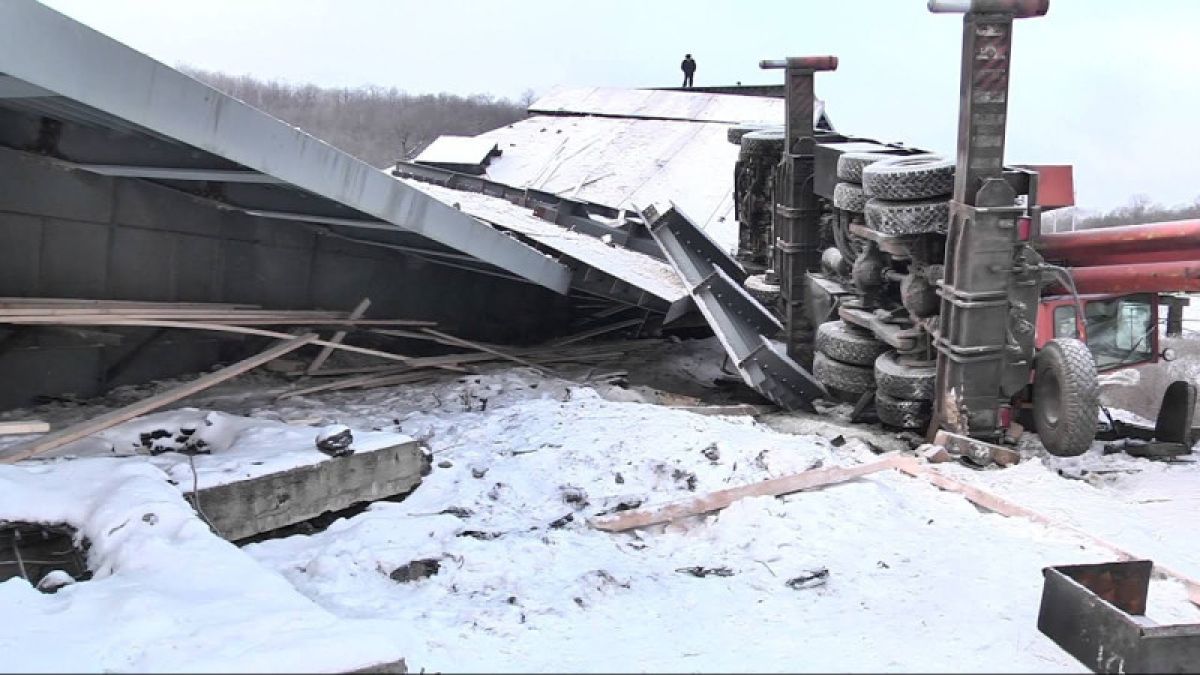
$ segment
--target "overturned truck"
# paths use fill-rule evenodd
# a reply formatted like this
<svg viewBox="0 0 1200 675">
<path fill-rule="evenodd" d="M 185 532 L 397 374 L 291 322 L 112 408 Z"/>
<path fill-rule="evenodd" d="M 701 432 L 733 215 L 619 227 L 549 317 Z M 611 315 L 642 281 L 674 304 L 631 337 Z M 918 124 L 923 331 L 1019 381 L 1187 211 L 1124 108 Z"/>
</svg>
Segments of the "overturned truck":
<svg viewBox="0 0 1200 675">
<path fill-rule="evenodd" d="M 930 0 L 930 11 L 964 13 L 957 158 L 951 160 L 918 148 L 839 132 L 814 113 L 814 73 L 837 69 L 836 56 L 798 57 L 759 63 L 785 72 L 787 114 L 783 128 L 753 123 L 731 129 L 729 139 L 742 147 L 735 171 L 735 201 L 740 230 L 737 259 L 720 260 L 704 236 L 677 212 L 643 214 L 749 384 L 787 408 L 804 408 L 816 399 L 856 402 L 855 415 L 871 409 L 886 426 L 926 432 L 931 440 L 939 429 L 994 445 L 1012 443 L 1016 424 L 1035 430 L 1050 453 L 1065 456 L 1082 454 L 1100 430 L 1097 373 L 1173 358 L 1170 350 L 1159 350 L 1159 308 L 1173 301 L 1164 293 L 1200 290 L 1195 223 L 1151 224 L 1113 230 L 1040 235 L 1042 212 L 1074 204 L 1070 166 L 1007 165 L 1003 162 L 1013 20 L 1045 15 L 1049 0 Z M 1179 382 L 1167 390 L 1157 428 L 1138 430 L 1112 422 L 1105 431 L 1139 436 L 1161 454 L 1189 453 L 1195 386 Z"/>
</svg>

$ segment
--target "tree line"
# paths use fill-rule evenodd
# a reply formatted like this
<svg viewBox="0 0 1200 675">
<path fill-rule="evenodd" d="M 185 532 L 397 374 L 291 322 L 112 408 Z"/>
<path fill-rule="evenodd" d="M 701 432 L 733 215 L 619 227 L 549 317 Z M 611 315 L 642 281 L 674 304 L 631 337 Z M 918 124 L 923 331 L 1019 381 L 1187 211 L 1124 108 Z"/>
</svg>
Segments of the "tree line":
<svg viewBox="0 0 1200 675">
<path fill-rule="evenodd" d="M 1190 204 L 1167 207 L 1156 203 L 1144 195 L 1135 195 L 1127 204 L 1108 211 L 1080 218 L 1077 222 L 1077 229 L 1087 229 L 1156 222 L 1200 218 L 1200 196 Z"/>
<path fill-rule="evenodd" d="M 383 168 L 399 160 L 411 159 L 436 138 L 444 134 L 471 136 L 507 125 L 525 117 L 527 107 L 534 95 L 529 90 L 517 101 L 480 94 L 461 96 L 446 93 L 432 94 L 409 94 L 395 87 L 366 86 L 353 88 L 329 88 L 232 75 L 183 66 L 183 72 L 223 92 L 285 121 L 375 166 Z"/>
<path fill-rule="evenodd" d="M 1191 203 L 1172 206 L 1164 206 L 1153 201 L 1147 195 L 1135 195 L 1124 205 L 1105 211 L 1094 212 L 1074 207 L 1050 211 L 1043 214 L 1043 232 L 1056 232 L 1109 227 L 1200 218 L 1200 196 Z"/>
</svg>

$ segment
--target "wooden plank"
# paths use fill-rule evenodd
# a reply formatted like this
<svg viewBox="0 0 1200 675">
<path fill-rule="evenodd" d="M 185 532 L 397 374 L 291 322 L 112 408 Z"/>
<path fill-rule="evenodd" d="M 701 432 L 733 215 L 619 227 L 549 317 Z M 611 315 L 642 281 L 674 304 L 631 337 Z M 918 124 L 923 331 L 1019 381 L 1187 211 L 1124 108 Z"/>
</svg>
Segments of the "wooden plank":
<svg viewBox="0 0 1200 675">
<path fill-rule="evenodd" d="M 426 379 L 431 379 L 436 375 L 426 370 L 403 370 L 400 373 L 365 375 L 357 377 L 341 379 L 297 390 L 289 391 L 280 394 L 276 400 L 282 400 L 299 396 L 322 392 L 329 392 L 350 389 L 362 389 L 417 382 Z"/>
<path fill-rule="evenodd" d="M 960 494 L 969 501 L 983 508 L 1008 517 L 1022 517 L 1047 526 L 1066 531 L 1099 547 L 1111 551 L 1123 560 L 1146 559 L 1071 525 L 1055 520 L 1012 501 L 950 477 L 920 462 L 914 457 L 898 457 L 894 468 L 909 476 L 922 479 L 943 490 Z M 1194 604 L 1200 607 L 1200 581 L 1155 562 L 1155 571 L 1184 583 L 1189 599 Z"/>
<path fill-rule="evenodd" d="M 641 318 L 636 318 L 605 325 L 577 333 L 560 339 L 551 343 L 551 346 L 559 347 L 564 346 L 606 333 L 639 324 L 644 320 Z"/>
<path fill-rule="evenodd" d="M 479 350 L 499 357 L 531 368 L 543 374 L 547 374 L 548 370 L 532 362 L 508 352 L 485 345 L 442 333 L 431 328 L 423 328 L 422 331 L 439 338 L 457 343 L 460 346 Z"/>
<path fill-rule="evenodd" d="M 588 522 L 593 528 L 610 532 L 621 532 L 631 529 L 669 522 L 681 518 L 724 509 L 739 499 L 756 496 L 779 496 L 840 483 L 896 467 L 897 455 L 874 462 L 850 467 L 835 467 L 813 470 L 738 487 L 644 509 L 637 509 L 592 519 Z"/>
<path fill-rule="evenodd" d="M 306 370 L 306 375 L 311 375 L 320 369 L 320 368 L 333 352 L 334 346 L 324 346 L 316 357 Z M 356 320 L 361 318 L 370 306 L 371 302 L 368 297 L 364 297 L 352 311 L 348 317 L 351 320 Z M 345 330 L 339 330 L 334 334 L 330 340 L 331 343 L 340 344 L 349 333 Z"/>
<path fill-rule="evenodd" d="M 60 430 L 12 447 L 0 459 L 0 463 L 10 463 L 25 459 L 80 439 L 157 409 L 225 381 L 310 343 L 316 339 L 316 335 L 311 333 L 299 336 L 290 336 L 286 342 L 279 343 L 261 353 L 238 362 L 167 391 L 91 419 L 72 425 Z"/>
<path fill-rule="evenodd" d="M 16 421 L 0 422 L 0 435 L 16 435 L 21 434 L 44 433 L 49 431 L 50 426 L 47 422 L 39 420 L 22 420 Z"/>
<path fill-rule="evenodd" d="M 400 330 L 378 329 L 371 329 L 370 332 L 376 333 L 392 337 L 396 337 L 428 341 L 450 346 L 462 346 L 454 342 L 420 332 Z M 481 344 L 489 344 L 487 343 L 478 343 Z M 490 344 L 487 346 L 495 346 Z"/>
<path fill-rule="evenodd" d="M 303 395 L 325 391 L 331 391 L 353 387 L 363 383 L 368 383 L 379 378 L 399 374 L 403 372 L 412 372 L 404 366 L 400 366 L 383 371 L 340 379 L 285 392 L 279 395 L 276 399 L 285 399 Z"/>
<path fill-rule="evenodd" d="M 49 307 L 68 307 L 72 306 L 87 307 L 95 307 L 99 306 L 110 307 L 190 307 L 236 309 L 260 309 L 260 305 L 229 303 L 149 301 L 97 299 L 67 298 L 18 297 L 0 297 L 0 307 L 19 307 L 43 305 Z"/>
<path fill-rule="evenodd" d="M 271 330 L 205 322 L 146 319 L 101 318 L 87 321 L 85 325 L 128 326 L 142 326 L 176 328 L 255 335 L 280 339 L 289 339 L 295 336 L 290 334 Z M 334 348 L 406 363 L 414 358 L 405 355 L 337 343 Z M 318 345 L 329 345 L 333 343 L 315 338 L 312 343 Z M 439 367 L 459 371 L 463 370 L 447 364 Z"/>
<path fill-rule="evenodd" d="M 356 328 L 368 326 L 394 326 L 427 327 L 437 326 L 436 322 L 404 319 L 367 319 L 353 320 L 343 317 L 299 317 L 287 315 L 251 315 L 216 313 L 125 313 L 87 314 L 63 316 L 41 315 L 6 315 L 0 312 L 0 324 L 17 325 L 85 325 L 112 318 L 135 320 L 180 320 L 217 322 L 238 325 L 342 326 Z"/>
<path fill-rule="evenodd" d="M 23 317 L 52 316 L 58 317 L 77 316 L 122 316 L 126 315 L 133 316 L 149 315 L 158 316 L 191 316 L 196 315 L 264 317 L 331 318 L 345 318 L 345 312 L 308 310 L 231 310 L 200 308 L 119 308 L 115 307 L 53 308 L 21 307 L 0 309 L 0 315 Z"/>
<path fill-rule="evenodd" d="M 389 365 L 377 365 L 356 367 L 334 368 L 326 368 L 313 375 L 314 378 L 319 378 L 338 377 L 371 373 L 392 372 L 406 368 L 403 366 Z"/>
</svg>

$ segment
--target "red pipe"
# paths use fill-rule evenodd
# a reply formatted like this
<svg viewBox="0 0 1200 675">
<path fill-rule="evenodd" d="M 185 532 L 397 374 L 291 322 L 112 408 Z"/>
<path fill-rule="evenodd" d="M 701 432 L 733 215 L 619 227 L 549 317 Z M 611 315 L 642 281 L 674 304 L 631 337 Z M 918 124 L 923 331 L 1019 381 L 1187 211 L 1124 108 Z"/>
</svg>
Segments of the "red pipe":
<svg viewBox="0 0 1200 675">
<path fill-rule="evenodd" d="M 1184 261 L 1070 268 L 1078 294 L 1121 294 L 1147 292 L 1200 292 L 1200 260 Z M 1056 285 L 1058 293 L 1066 292 L 1065 288 Z"/>
<path fill-rule="evenodd" d="M 1176 247 L 1159 250 L 1139 251 L 1111 250 L 1100 253 L 1094 252 L 1075 256 L 1064 264 L 1086 267 L 1134 264 L 1187 262 L 1200 260 L 1200 241 Z"/>
<path fill-rule="evenodd" d="M 1047 261 L 1074 266 L 1090 266 L 1135 263 L 1190 261 L 1200 259 L 1200 219 L 1175 221 L 1085 230 L 1062 233 L 1045 233 L 1038 238 L 1039 248 Z"/>
</svg>

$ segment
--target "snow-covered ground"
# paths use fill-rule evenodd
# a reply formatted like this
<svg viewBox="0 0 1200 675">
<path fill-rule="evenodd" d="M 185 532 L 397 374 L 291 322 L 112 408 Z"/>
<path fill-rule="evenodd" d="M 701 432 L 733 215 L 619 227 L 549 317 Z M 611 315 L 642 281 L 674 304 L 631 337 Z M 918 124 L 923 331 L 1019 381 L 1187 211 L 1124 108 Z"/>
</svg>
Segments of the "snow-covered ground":
<svg viewBox="0 0 1200 675">
<path fill-rule="evenodd" d="M 364 622 L 368 645 L 380 632 L 414 671 L 1085 671 L 1036 629 L 1043 566 L 1112 560 L 1114 555 L 1062 530 L 982 512 L 961 498 L 891 471 L 819 491 L 740 502 L 717 514 L 618 535 L 589 529 L 587 517 L 636 504 L 650 505 L 820 466 L 845 465 L 878 459 L 867 444 L 831 425 L 798 424 L 824 435 L 784 433 L 747 417 L 706 416 L 666 407 L 652 385 L 695 396 L 721 372 L 712 341 L 671 343 L 629 362 L 631 387 L 584 384 L 519 368 L 499 368 L 424 384 L 293 398 L 280 405 L 266 394 L 279 384 L 263 374 L 189 404 L 263 419 L 309 419 L 419 438 L 433 450 L 434 472 L 402 503 L 381 502 L 316 534 L 271 540 L 235 549 L 207 533 L 172 490 L 144 490 L 127 497 L 170 502 L 175 526 L 246 567 L 172 570 L 176 578 L 193 573 L 222 588 L 247 583 L 265 597 L 262 633 L 280 631 L 275 618 L 297 593 L 321 609 L 314 626 L 326 616 Z M 976 471 L 944 465 L 938 469 L 986 487 L 1176 569 L 1200 576 L 1200 544 L 1192 518 L 1200 473 L 1194 464 L 1167 465 L 1094 452 L 1073 460 L 1052 459 L 1031 445 L 1027 462 L 1006 470 Z M 203 666 L 218 669 L 273 662 L 261 643 L 232 647 L 223 641 L 232 629 L 210 635 L 186 620 L 165 615 L 174 605 L 143 602 L 89 628 L 100 599 L 123 607 L 119 585 L 162 583 L 155 565 L 103 564 L 124 545 L 104 522 L 86 532 L 100 542 L 91 559 L 98 577 L 44 597 L 16 579 L 0 584 L 0 594 L 23 598 L 14 616 L 0 600 L 0 621 L 17 628 L 0 637 L 2 652 L 28 643 L 26 632 L 51 630 L 54 611 L 73 639 L 58 644 L 58 668 L 194 668 L 197 661 L 170 662 L 165 651 L 127 640 L 146 621 L 183 650 L 210 648 Z M 36 468 L 6 468 L 0 480 L 25 470 L 61 499 L 74 490 L 69 468 L 107 461 L 153 485 L 154 468 L 129 458 L 61 461 Z M 1180 582 L 1154 580 L 1149 614 L 1161 622 L 1200 621 Z M 415 581 L 394 581 L 390 573 L 414 560 L 437 560 L 438 573 Z M 0 500 L 0 519 L 12 517 L 13 500 Z M 4 662 L 0 669 L 29 668 L 38 662 Z M 86 520 L 86 502 L 66 515 Z M 84 596 L 97 585 L 108 589 L 105 596 Z M 27 629 L 31 610 L 45 621 Z M 720 573 L 694 576 L 696 566 Z M 136 658 L 146 648 L 155 658 Z"/>
<path fill-rule="evenodd" d="M 20 577 L 0 583 L 0 670 L 15 672 L 153 671 L 329 672 L 394 661 L 405 655 L 392 638 L 393 625 L 377 621 L 351 621 L 321 608 L 274 573 L 207 529 L 160 470 L 135 458 L 89 458 L 0 467 L 0 520 L 70 523 L 91 543 L 87 561 L 95 577 L 44 595 Z"/>
</svg>

